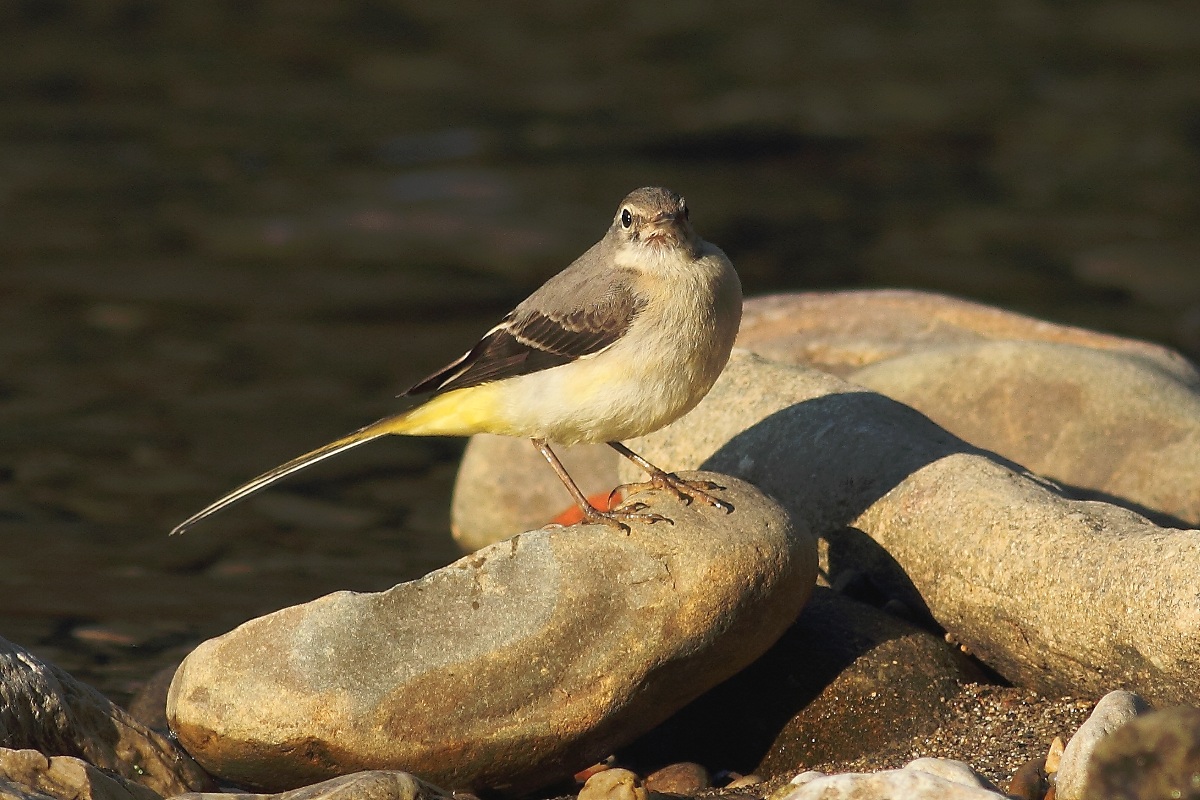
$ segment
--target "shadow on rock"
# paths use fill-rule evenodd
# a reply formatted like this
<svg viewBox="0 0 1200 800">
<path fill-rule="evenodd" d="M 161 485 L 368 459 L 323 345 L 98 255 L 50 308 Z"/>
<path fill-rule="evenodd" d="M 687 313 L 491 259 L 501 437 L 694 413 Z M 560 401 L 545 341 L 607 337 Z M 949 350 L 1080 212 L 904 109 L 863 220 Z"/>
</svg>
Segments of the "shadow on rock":
<svg viewBox="0 0 1200 800">
<path fill-rule="evenodd" d="M 818 587 L 796 622 L 764 656 L 737 675 L 701 697 L 619 754 L 619 761 L 641 772 L 668 763 L 688 760 L 745 773 L 784 774 L 808 764 L 850 760 L 934 729 L 943 721 L 937 712 L 966 682 L 982 680 L 982 674 L 968 659 L 933 635 L 870 606 Z"/>
</svg>

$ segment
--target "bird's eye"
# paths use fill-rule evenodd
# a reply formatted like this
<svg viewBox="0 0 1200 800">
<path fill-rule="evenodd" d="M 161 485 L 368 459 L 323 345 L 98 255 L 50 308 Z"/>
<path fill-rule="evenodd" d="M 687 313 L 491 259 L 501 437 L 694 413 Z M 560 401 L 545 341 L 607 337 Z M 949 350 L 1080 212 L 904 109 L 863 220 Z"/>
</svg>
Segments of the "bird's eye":
<svg viewBox="0 0 1200 800">
<path fill-rule="evenodd" d="M 685 202 L 681 202 L 681 208 L 682 214 L 685 220 L 690 220 L 690 211 L 688 207 Z"/>
<path fill-rule="evenodd" d="M 622 227 L 628 229 L 632 223 L 632 212 L 627 208 L 621 210 L 620 218 Z"/>
</svg>

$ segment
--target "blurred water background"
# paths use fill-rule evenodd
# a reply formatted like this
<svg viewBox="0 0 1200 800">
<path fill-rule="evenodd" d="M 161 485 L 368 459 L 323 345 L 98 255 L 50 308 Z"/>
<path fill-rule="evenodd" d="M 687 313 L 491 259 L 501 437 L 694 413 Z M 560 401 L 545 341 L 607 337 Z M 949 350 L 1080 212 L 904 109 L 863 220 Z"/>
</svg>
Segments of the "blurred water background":
<svg viewBox="0 0 1200 800">
<path fill-rule="evenodd" d="M 1065 322 L 1158 341 L 1200 359 L 1200 3 L 1051 0 L 830 2 L 486 2 L 19 0 L 0 4 L 0 567 L 0 634 L 54 660 L 120 700 L 195 643 L 255 615 L 337 589 L 378 590 L 451 561 L 446 508 L 461 441 L 399 440 L 361 449 L 175 540 L 164 536 L 174 523 L 239 481 L 399 407 L 393 395 L 469 346 L 502 312 L 600 237 L 623 194 L 640 185 L 664 183 L 688 196 L 697 230 L 732 256 L 748 292 L 898 286 L 942 291 Z"/>
</svg>

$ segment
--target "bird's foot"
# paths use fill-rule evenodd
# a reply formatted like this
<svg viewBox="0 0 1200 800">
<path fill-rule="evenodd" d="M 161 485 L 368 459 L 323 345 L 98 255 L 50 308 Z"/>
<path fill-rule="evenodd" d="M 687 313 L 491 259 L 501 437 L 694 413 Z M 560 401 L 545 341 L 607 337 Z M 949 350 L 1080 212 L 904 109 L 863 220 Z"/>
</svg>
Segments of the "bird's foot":
<svg viewBox="0 0 1200 800">
<path fill-rule="evenodd" d="M 647 504 L 636 502 L 606 511 L 602 511 L 591 506 L 583 509 L 584 522 L 588 524 L 601 524 L 616 528 L 626 534 L 630 534 L 630 528 L 626 521 L 651 523 L 662 522 L 674 524 L 673 520 L 659 514 L 645 511 Z"/>
<path fill-rule="evenodd" d="M 660 470 L 651 473 L 648 481 L 621 485 L 615 489 L 613 493 L 620 492 L 626 496 L 653 489 L 663 490 L 671 494 L 686 505 L 696 500 L 728 513 L 734 510 L 731 504 L 713 496 L 710 492 L 725 489 L 721 485 L 705 480 L 692 481 L 683 479 L 674 474 Z"/>
</svg>

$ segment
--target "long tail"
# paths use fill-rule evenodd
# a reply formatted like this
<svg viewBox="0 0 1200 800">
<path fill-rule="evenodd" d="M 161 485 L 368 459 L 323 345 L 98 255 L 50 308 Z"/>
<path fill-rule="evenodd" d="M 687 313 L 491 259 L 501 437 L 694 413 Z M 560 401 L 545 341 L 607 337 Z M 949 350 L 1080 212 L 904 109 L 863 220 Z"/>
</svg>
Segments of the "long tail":
<svg viewBox="0 0 1200 800">
<path fill-rule="evenodd" d="M 394 432 L 396 417 L 390 417 L 378 421 L 348 435 L 278 466 L 249 481 L 210 504 L 172 529 L 171 535 L 180 534 L 207 517 L 247 498 L 279 480 L 320 461 L 359 445 Z"/>
<path fill-rule="evenodd" d="M 211 515 L 247 498 L 286 476 L 354 447 L 389 434 L 426 436 L 431 435 L 468 435 L 488 430 L 500 430 L 492 414 L 494 404 L 489 384 L 457 390 L 435 397 L 424 404 L 401 414 L 383 418 L 348 435 L 289 461 L 255 478 L 210 504 L 172 529 L 171 535 L 179 534 Z"/>
</svg>

